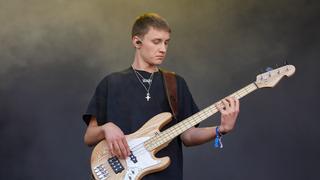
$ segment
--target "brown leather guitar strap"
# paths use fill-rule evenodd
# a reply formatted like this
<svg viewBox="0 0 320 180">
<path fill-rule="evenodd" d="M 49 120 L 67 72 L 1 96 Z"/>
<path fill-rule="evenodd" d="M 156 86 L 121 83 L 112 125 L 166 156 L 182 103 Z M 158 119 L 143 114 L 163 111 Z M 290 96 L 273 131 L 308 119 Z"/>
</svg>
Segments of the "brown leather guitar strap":
<svg viewBox="0 0 320 180">
<path fill-rule="evenodd" d="M 162 72 L 163 76 L 164 83 L 167 97 L 169 104 L 170 107 L 174 118 L 177 119 L 178 111 L 178 102 L 177 85 L 176 74 L 173 72 L 168 71 L 161 69 L 159 70 Z"/>
</svg>

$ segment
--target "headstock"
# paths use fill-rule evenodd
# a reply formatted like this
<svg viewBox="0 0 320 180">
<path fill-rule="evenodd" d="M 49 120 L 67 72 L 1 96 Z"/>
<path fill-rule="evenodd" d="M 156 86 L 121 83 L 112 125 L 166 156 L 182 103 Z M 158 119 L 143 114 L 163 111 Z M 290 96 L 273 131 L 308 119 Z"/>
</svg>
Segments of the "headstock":
<svg viewBox="0 0 320 180">
<path fill-rule="evenodd" d="M 255 84 L 256 84 L 258 88 L 270 87 L 274 87 L 281 79 L 281 78 L 285 76 L 289 77 L 294 74 L 295 70 L 295 67 L 292 65 L 287 65 L 274 69 L 268 68 L 266 73 L 260 74 L 256 77 L 256 81 Z"/>
</svg>

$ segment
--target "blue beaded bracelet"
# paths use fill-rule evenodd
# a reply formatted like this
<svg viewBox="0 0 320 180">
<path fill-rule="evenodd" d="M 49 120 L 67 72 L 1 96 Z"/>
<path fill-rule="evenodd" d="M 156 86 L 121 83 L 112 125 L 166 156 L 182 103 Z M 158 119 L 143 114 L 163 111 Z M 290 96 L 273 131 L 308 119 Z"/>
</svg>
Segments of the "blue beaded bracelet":
<svg viewBox="0 0 320 180">
<path fill-rule="evenodd" d="M 222 139 L 222 135 L 219 130 L 219 126 L 218 125 L 215 129 L 216 133 L 216 136 L 214 142 L 214 147 L 217 148 L 223 148 L 223 145 L 221 139 Z"/>
</svg>

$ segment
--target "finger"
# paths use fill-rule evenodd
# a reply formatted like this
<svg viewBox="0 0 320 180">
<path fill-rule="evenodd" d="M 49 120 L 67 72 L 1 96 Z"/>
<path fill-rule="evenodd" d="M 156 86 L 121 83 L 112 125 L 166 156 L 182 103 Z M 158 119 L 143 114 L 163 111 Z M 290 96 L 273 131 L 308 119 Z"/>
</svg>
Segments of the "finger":
<svg viewBox="0 0 320 180">
<path fill-rule="evenodd" d="M 227 100 L 229 103 L 230 109 L 233 110 L 234 110 L 235 106 L 235 101 L 233 97 L 228 97 Z"/>
<path fill-rule="evenodd" d="M 225 111 L 229 111 L 230 107 L 230 103 L 225 99 L 223 99 L 222 102 L 225 108 Z"/>
<path fill-rule="evenodd" d="M 127 156 L 129 156 L 131 153 L 131 151 L 126 139 L 127 138 L 124 138 L 122 139 L 123 143 L 124 147 L 125 147 L 127 152 Z"/>
<path fill-rule="evenodd" d="M 114 153 L 114 150 L 113 145 L 111 141 L 107 141 L 107 144 L 110 155 L 112 156 L 116 155 Z"/>
<path fill-rule="evenodd" d="M 127 152 L 125 146 L 124 146 L 121 138 L 119 141 L 118 139 L 118 143 L 121 153 L 121 158 L 125 159 L 127 156 Z"/>
<path fill-rule="evenodd" d="M 226 111 L 222 108 L 224 108 L 224 106 L 222 102 L 222 99 L 221 101 L 215 104 L 216 108 L 221 112 L 219 113 L 223 113 Z"/>
<path fill-rule="evenodd" d="M 113 143 L 114 147 L 114 152 L 117 157 L 121 157 L 121 151 L 117 141 L 116 141 Z"/>
<path fill-rule="evenodd" d="M 240 103 L 239 99 L 236 98 L 235 101 L 235 107 L 237 111 L 238 113 L 240 109 Z"/>
</svg>

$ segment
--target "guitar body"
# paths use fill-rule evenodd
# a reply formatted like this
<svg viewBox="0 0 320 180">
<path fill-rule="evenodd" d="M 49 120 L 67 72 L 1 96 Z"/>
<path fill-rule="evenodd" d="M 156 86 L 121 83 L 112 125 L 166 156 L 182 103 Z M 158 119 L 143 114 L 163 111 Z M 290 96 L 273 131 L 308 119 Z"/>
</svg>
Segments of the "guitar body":
<svg viewBox="0 0 320 180">
<path fill-rule="evenodd" d="M 91 169 L 94 176 L 96 180 L 103 180 L 107 179 L 118 180 L 135 180 L 140 179 L 144 176 L 151 173 L 155 172 L 160 171 L 168 167 L 170 163 L 170 157 L 156 158 L 155 155 L 157 152 L 167 146 L 169 142 L 151 151 L 147 150 L 144 144 L 144 142 L 151 138 L 160 133 L 160 129 L 166 124 L 171 121 L 172 117 L 171 113 L 162 113 L 155 116 L 144 124 L 139 130 L 132 134 L 126 136 L 126 138 L 133 155 L 125 159 L 119 159 L 110 155 L 106 141 L 104 140 L 97 144 L 93 150 L 91 158 Z"/>
</svg>

